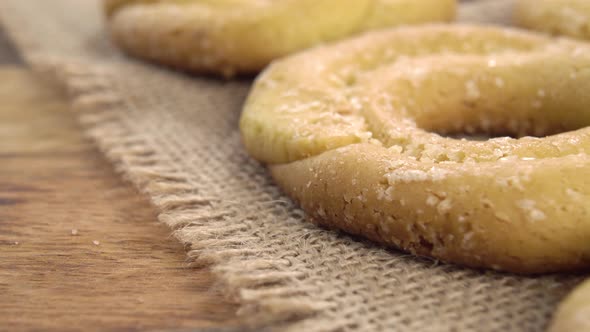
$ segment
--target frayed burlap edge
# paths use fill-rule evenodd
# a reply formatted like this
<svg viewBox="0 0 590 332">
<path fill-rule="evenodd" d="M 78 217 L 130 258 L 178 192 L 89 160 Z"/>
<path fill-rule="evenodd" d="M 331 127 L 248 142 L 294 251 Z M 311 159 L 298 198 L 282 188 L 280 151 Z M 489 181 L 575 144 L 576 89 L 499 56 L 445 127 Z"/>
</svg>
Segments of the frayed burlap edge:
<svg viewBox="0 0 590 332">
<path fill-rule="evenodd" d="M 162 158 L 143 139 L 127 128 L 119 114 L 126 107 L 126 102 L 113 87 L 113 80 L 107 69 L 92 67 L 82 61 L 78 62 L 44 56 L 33 56 L 26 59 L 34 71 L 49 79 L 65 90 L 72 107 L 84 129 L 84 133 L 94 141 L 100 150 L 114 165 L 115 169 L 147 196 L 158 211 L 158 219 L 172 229 L 174 237 L 188 247 L 188 262 L 193 266 L 210 268 L 217 280 L 217 287 L 221 287 L 228 297 L 240 304 L 238 315 L 243 317 L 243 321 L 246 326 L 257 329 L 274 324 L 273 328 L 288 328 L 288 323 L 305 318 L 330 307 L 330 303 L 310 302 L 306 293 L 314 291 L 291 287 L 289 283 L 294 279 L 304 279 L 304 275 L 300 272 L 284 268 L 286 262 L 264 258 L 253 258 L 264 249 L 248 249 L 242 244 L 251 240 L 231 234 L 247 226 L 238 224 L 225 212 L 210 212 L 208 208 L 211 198 L 190 193 L 192 187 L 185 180 L 189 176 L 174 167 L 173 162 Z M 224 263 L 230 259 L 241 257 L 248 258 L 238 266 Z M 335 325 L 334 330 L 340 328 Z"/>
</svg>

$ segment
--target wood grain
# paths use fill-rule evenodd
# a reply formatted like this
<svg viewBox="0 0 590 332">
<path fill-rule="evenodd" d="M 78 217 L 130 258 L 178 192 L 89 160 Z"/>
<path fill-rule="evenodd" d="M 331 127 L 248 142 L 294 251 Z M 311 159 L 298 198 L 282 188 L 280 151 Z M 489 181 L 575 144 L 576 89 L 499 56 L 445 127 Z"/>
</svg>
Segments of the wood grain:
<svg viewBox="0 0 590 332">
<path fill-rule="evenodd" d="M 0 67 L 0 202 L 0 330 L 113 330 L 165 330 L 239 326 L 234 314 L 235 306 L 223 299 L 223 295 L 211 289 L 213 280 L 208 271 L 187 267 L 184 249 L 169 236 L 170 230 L 156 222 L 155 211 L 146 200 L 116 174 L 90 141 L 83 138 L 73 115 L 69 113 L 63 97 L 23 69 Z"/>
</svg>

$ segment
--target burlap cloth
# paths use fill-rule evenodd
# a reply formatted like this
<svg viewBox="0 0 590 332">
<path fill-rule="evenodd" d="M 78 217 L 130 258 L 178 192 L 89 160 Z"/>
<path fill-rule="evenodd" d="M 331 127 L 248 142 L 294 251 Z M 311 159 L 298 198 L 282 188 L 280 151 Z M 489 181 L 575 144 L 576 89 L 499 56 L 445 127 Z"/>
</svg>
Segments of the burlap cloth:
<svg viewBox="0 0 590 332">
<path fill-rule="evenodd" d="M 159 218 L 175 230 L 175 235 L 190 247 L 189 256 L 197 264 L 209 264 L 226 291 L 241 304 L 241 312 L 253 326 L 302 331 L 539 331 L 544 329 L 558 302 L 581 278 L 573 276 L 524 277 L 465 269 L 416 258 L 305 223 L 303 213 L 273 185 L 264 168 L 249 158 L 241 145 L 237 125 L 242 103 L 251 81 L 230 82 L 186 75 L 125 58 L 111 45 L 106 37 L 97 0 L 0 0 L 0 20 L 28 62 L 47 77 L 53 77 L 65 86 L 87 132 L 122 173 L 148 194 L 161 213 Z M 502 2 L 491 1 L 486 4 L 463 9 L 461 16 L 469 20 L 499 20 L 507 14 Z"/>
</svg>

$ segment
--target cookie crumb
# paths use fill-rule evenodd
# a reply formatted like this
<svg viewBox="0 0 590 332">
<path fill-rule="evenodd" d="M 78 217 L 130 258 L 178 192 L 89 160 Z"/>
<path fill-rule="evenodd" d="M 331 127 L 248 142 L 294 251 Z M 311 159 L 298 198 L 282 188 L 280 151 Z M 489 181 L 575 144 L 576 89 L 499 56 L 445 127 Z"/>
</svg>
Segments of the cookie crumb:
<svg viewBox="0 0 590 332">
<path fill-rule="evenodd" d="M 72 229 L 71 231 L 71 235 L 74 236 L 78 235 L 78 230 L 76 229 Z"/>
<path fill-rule="evenodd" d="M 98 240 L 95 240 L 91 242 L 93 243 L 93 244 L 97 246 L 101 244 L 100 243 Z"/>
<path fill-rule="evenodd" d="M 546 217 L 545 213 L 537 208 L 536 207 L 536 202 L 532 200 L 526 199 L 517 202 L 517 206 L 525 213 L 530 221 L 537 221 L 544 220 Z"/>
<path fill-rule="evenodd" d="M 467 97 L 467 98 L 472 99 L 476 99 L 480 98 L 481 94 L 479 89 L 475 81 L 471 80 L 466 83 Z"/>
</svg>

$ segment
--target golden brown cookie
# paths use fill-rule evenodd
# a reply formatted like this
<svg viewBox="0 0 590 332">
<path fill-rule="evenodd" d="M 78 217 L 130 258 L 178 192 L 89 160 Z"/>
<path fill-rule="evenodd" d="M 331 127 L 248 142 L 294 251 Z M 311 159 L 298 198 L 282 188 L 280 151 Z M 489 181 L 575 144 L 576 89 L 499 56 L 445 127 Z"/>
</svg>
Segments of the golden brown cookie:
<svg viewBox="0 0 590 332">
<path fill-rule="evenodd" d="M 251 73 L 258 72 L 274 59 L 322 43 L 339 39 L 368 30 L 405 24 L 451 20 L 455 15 L 456 0 L 233 0 L 105 0 L 105 8 L 112 37 L 115 43 L 130 54 L 164 64 L 196 72 L 214 73 L 229 76 L 239 73 Z"/>
<path fill-rule="evenodd" d="M 556 35 L 563 35 L 585 39 L 590 39 L 590 1 L 584 0 L 516 0 L 514 19 L 516 24 L 526 28 L 537 30 Z"/>
<path fill-rule="evenodd" d="M 590 279 L 580 286 L 561 303 L 558 311 L 557 312 L 549 329 L 550 332 L 585 332 L 590 331 Z"/>
<path fill-rule="evenodd" d="M 528 273 L 581 269 L 590 267 L 590 156 L 590 75 L 590 45 L 569 40 L 559 40 L 513 29 L 460 25 L 432 25 L 394 29 L 369 33 L 354 39 L 304 52 L 273 63 L 257 80 L 245 106 L 240 125 L 245 145 L 252 156 L 268 165 L 277 182 L 317 223 L 336 228 L 414 253 L 469 266 Z M 446 136 L 464 133 L 503 136 L 485 141 L 471 141 Z"/>
</svg>

